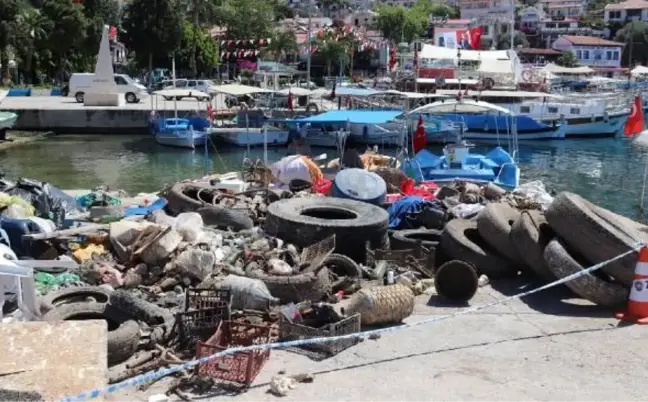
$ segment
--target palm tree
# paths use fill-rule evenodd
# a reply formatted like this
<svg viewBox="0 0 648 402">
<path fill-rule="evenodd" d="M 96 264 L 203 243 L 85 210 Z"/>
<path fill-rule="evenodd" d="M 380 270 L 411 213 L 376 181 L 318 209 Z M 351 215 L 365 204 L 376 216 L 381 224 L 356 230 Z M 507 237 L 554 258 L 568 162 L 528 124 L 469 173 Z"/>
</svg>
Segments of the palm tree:
<svg viewBox="0 0 648 402">
<path fill-rule="evenodd" d="M 326 33 L 318 42 L 317 47 L 317 51 L 325 61 L 327 66 L 327 75 L 331 77 L 332 71 L 332 63 L 335 61 L 341 62 L 343 66 L 348 60 L 349 49 L 348 42 L 336 40 L 333 33 Z"/>
<path fill-rule="evenodd" d="M 0 83 L 8 84 L 10 81 L 10 69 L 9 65 L 10 59 L 10 47 L 15 41 L 16 21 L 16 17 L 20 12 L 23 6 L 23 4 L 18 0 L 0 0 L 0 63 L 2 66 L 2 70 L 0 74 Z"/>
<path fill-rule="evenodd" d="M 292 30 L 282 31 L 277 30 L 272 37 L 270 42 L 266 48 L 266 52 L 272 55 L 273 59 L 279 62 L 289 54 L 295 52 L 298 48 L 295 35 Z"/>
<path fill-rule="evenodd" d="M 17 18 L 16 52 L 21 61 L 21 66 L 25 74 L 28 83 L 33 83 L 33 62 L 36 51 L 36 44 L 47 37 L 47 33 L 43 27 L 45 22 L 45 17 L 42 16 L 39 10 L 32 8 L 26 8 Z"/>
</svg>

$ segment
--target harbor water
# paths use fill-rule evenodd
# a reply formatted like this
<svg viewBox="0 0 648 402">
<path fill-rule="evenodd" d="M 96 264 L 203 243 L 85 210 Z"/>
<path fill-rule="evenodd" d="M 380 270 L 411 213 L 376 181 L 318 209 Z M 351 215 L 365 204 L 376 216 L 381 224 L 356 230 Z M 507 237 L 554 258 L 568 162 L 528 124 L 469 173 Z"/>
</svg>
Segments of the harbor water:
<svg viewBox="0 0 648 402">
<path fill-rule="evenodd" d="M 217 151 L 210 147 L 207 159 L 203 150 L 192 151 L 171 149 L 159 146 L 150 136 L 65 136 L 61 135 L 0 151 L 0 171 L 11 177 L 27 177 L 49 182 L 64 189 L 80 189 L 106 185 L 113 189 L 122 189 L 130 193 L 158 191 L 165 186 L 184 179 L 201 177 L 205 171 L 220 173 L 239 169 L 246 152 L 245 148 L 218 147 Z M 600 205 L 632 218 L 639 218 L 638 210 L 648 149 L 633 146 L 625 139 L 606 139 L 602 140 L 578 140 L 550 141 L 520 144 L 520 165 L 522 173 L 521 183 L 533 180 L 542 180 L 549 190 L 575 192 Z M 268 149 L 268 160 L 273 161 L 287 155 L 287 148 Z M 330 158 L 336 157 L 335 150 L 312 149 L 313 155 L 327 151 Z M 263 158 L 263 149 L 252 149 L 252 157 Z M 488 147 L 478 147 L 477 152 L 487 151 Z M 440 152 L 440 147 L 431 149 Z"/>
</svg>

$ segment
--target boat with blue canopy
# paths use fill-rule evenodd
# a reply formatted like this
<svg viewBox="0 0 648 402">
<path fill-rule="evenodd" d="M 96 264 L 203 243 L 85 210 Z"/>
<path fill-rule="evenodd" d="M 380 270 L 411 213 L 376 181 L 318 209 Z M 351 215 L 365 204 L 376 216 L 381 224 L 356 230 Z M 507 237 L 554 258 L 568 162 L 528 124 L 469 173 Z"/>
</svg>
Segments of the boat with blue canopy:
<svg viewBox="0 0 648 402">
<path fill-rule="evenodd" d="M 209 119 L 195 112 L 190 116 L 186 118 L 178 117 L 177 109 L 175 109 L 174 117 L 166 118 L 153 111 L 149 123 L 149 130 L 154 137 L 157 143 L 161 145 L 182 148 L 193 149 L 206 144 L 208 138 L 210 125 Z M 164 98 L 171 97 L 174 99 L 178 96 L 187 97 L 202 97 L 202 95 L 193 91 L 178 89 L 169 89 L 154 92 L 154 95 L 158 95 Z"/>
</svg>

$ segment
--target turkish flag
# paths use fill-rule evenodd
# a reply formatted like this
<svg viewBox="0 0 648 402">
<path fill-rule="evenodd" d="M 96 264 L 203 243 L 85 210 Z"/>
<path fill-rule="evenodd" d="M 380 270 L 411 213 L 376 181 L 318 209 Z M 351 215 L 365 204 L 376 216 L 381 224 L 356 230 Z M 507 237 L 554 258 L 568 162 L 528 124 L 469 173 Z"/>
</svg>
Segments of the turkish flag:
<svg viewBox="0 0 648 402">
<path fill-rule="evenodd" d="M 480 48 L 481 38 L 483 31 L 483 27 L 477 27 L 464 30 L 459 30 L 455 31 L 457 47 L 464 49 L 468 49 L 477 50 Z"/>
<path fill-rule="evenodd" d="M 418 123 L 416 130 L 414 134 L 413 143 L 413 147 L 414 153 L 418 153 L 421 150 L 425 148 L 427 144 L 427 140 L 423 120 L 422 115 L 419 115 Z"/>
<path fill-rule="evenodd" d="M 635 99 L 631 106 L 630 114 L 624 128 L 624 133 L 626 137 L 631 137 L 636 135 L 640 133 L 645 130 L 645 127 L 643 113 L 643 106 L 641 96 L 637 95 Z"/>
</svg>

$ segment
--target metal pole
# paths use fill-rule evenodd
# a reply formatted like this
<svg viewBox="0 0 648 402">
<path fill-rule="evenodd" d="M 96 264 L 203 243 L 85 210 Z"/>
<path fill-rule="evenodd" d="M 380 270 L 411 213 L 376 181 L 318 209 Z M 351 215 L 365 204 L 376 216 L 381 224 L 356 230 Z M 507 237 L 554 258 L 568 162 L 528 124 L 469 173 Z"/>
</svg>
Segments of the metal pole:
<svg viewBox="0 0 648 402">
<path fill-rule="evenodd" d="M 312 52 L 312 45 L 311 41 L 312 33 L 312 23 L 311 8 L 312 2 L 309 0 L 308 5 L 308 18 L 307 43 L 308 47 L 307 68 L 307 79 L 306 85 L 309 89 L 311 78 L 311 74 Z"/>
<path fill-rule="evenodd" d="M 510 36 L 510 49 L 514 51 L 514 37 L 515 37 L 514 33 L 515 13 L 515 1 L 511 0 L 511 15 Z"/>
<path fill-rule="evenodd" d="M 415 41 L 414 46 L 414 59 L 416 63 L 415 70 L 415 75 L 414 92 L 418 92 L 418 88 L 419 70 L 420 61 L 418 55 L 419 57 L 418 51 L 419 43 Z"/>
</svg>

